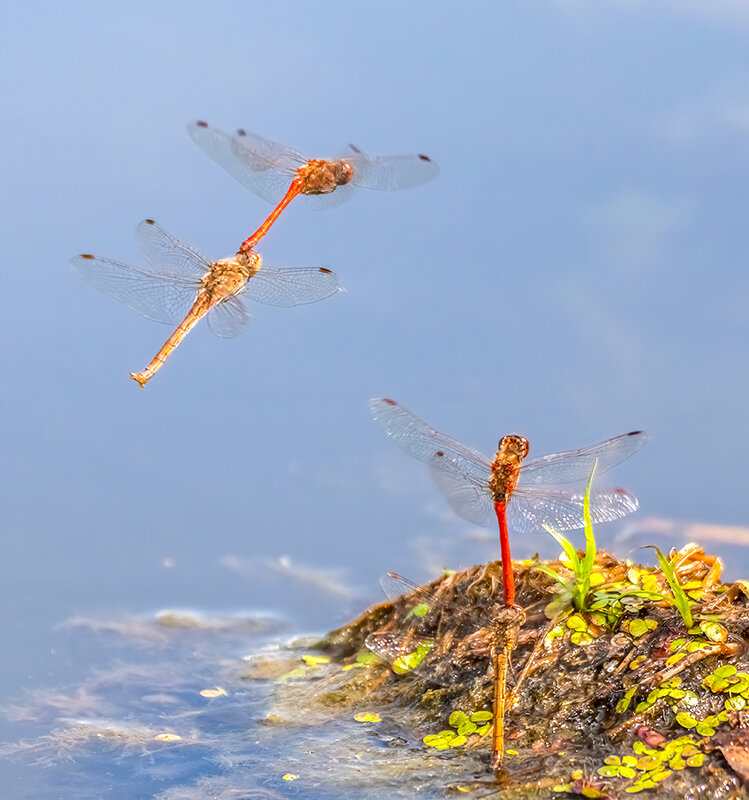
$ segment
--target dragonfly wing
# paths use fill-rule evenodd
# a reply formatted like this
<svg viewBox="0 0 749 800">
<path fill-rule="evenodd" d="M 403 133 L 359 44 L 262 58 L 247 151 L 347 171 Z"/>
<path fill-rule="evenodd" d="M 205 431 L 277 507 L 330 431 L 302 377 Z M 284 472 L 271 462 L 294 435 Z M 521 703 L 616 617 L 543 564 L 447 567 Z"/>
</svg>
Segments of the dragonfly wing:
<svg viewBox="0 0 749 800">
<path fill-rule="evenodd" d="M 256 301 L 271 305 L 288 307 L 315 302 L 331 296 L 341 289 L 337 276 L 326 268 L 294 268 L 282 269 L 262 266 L 248 281 L 242 295 Z"/>
<path fill-rule="evenodd" d="M 446 457 L 435 454 L 429 463 L 432 476 L 436 484 L 455 512 L 461 517 L 475 524 L 485 527 L 492 525 L 493 515 L 493 503 L 488 486 L 488 475 L 482 481 L 476 480 L 472 474 L 466 474 L 460 470 L 458 464 Z"/>
<path fill-rule="evenodd" d="M 417 187 L 436 177 L 440 171 L 438 165 L 425 155 L 405 155 L 370 157 L 358 151 L 344 158 L 354 168 L 353 183 L 366 188 L 382 190 L 397 190 Z"/>
<path fill-rule="evenodd" d="M 297 151 L 243 130 L 238 131 L 236 135 L 231 135 L 210 126 L 200 121 L 188 124 L 187 129 L 190 136 L 202 150 L 244 186 L 263 199 L 275 205 L 286 192 L 297 169 L 307 162 Z"/>
<path fill-rule="evenodd" d="M 391 572 L 387 572 L 380 577 L 379 582 L 381 588 L 388 600 L 394 601 L 401 598 L 408 598 L 413 600 L 415 604 L 428 604 L 435 601 L 435 597 L 423 586 L 419 585 L 397 573 Z"/>
<path fill-rule="evenodd" d="M 584 527 L 583 505 L 584 501 L 584 492 L 561 488 L 538 487 L 528 486 L 522 488 L 518 486 L 512 496 L 509 505 L 511 520 L 510 533 L 518 529 L 522 532 L 529 530 L 540 530 L 546 525 L 558 531 L 579 529 Z M 636 497 L 626 490 L 619 488 L 605 488 L 591 487 L 590 508 L 591 519 L 594 524 L 613 521 L 636 511 L 639 505 Z"/>
<path fill-rule="evenodd" d="M 109 259 L 86 254 L 74 257 L 70 262 L 73 271 L 91 285 L 117 299 L 131 309 L 154 321 L 172 324 L 178 324 L 182 320 L 194 302 L 198 292 L 198 284 L 183 277 L 153 273 Z"/>
<path fill-rule="evenodd" d="M 553 485 L 585 481 L 589 478 L 594 466 L 597 461 L 596 474 L 603 473 L 635 453 L 645 444 L 648 438 L 647 434 L 641 431 L 634 431 L 604 441 L 583 449 L 561 452 L 525 461 L 521 467 L 518 480 L 518 486 L 540 485 L 544 484 Z"/>
<path fill-rule="evenodd" d="M 208 326 L 212 333 L 222 338 L 232 338 L 242 332 L 249 322 L 251 316 L 240 299 L 235 296 L 224 299 L 209 310 L 207 317 Z"/>
<path fill-rule="evenodd" d="M 450 462 L 457 473 L 470 476 L 477 481 L 488 482 L 491 469 L 491 464 L 488 458 L 477 450 L 465 446 L 448 436 L 437 431 L 392 399 L 386 398 L 373 398 L 368 403 L 373 420 L 385 430 L 385 434 L 412 456 L 431 465 L 433 459 L 437 453 L 442 453 L 445 463 Z"/>
<path fill-rule="evenodd" d="M 386 632 L 374 632 L 367 636 L 364 643 L 365 647 L 389 663 L 416 651 L 419 646 L 430 648 L 435 644 L 434 639 L 428 638 L 418 638 L 405 634 Z"/>
<path fill-rule="evenodd" d="M 147 261 L 154 267 L 171 275 L 180 276 L 190 279 L 199 280 L 209 271 L 211 263 L 208 257 L 173 236 L 153 220 L 145 219 L 136 228 L 136 238 Z"/>
</svg>

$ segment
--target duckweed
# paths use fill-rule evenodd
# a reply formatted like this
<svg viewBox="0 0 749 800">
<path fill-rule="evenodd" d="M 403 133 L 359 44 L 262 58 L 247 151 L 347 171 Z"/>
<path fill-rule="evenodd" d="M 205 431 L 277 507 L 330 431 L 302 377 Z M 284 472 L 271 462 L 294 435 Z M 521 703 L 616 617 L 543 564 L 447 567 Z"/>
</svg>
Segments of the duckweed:
<svg viewBox="0 0 749 800">
<path fill-rule="evenodd" d="M 597 769 L 597 775 L 602 778 L 618 778 L 630 781 L 629 785 L 623 787 L 624 792 L 631 794 L 653 788 L 660 782 L 665 780 L 674 772 L 690 767 L 700 767 L 704 760 L 704 754 L 699 750 L 691 736 L 686 735 L 665 743 L 659 747 L 649 747 L 639 739 L 633 743 L 633 750 L 636 755 L 619 757 L 615 755 L 609 755 L 604 760 L 604 765 Z M 600 796 L 606 796 L 621 787 L 613 785 L 602 787 Z M 553 792 L 571 791 L 572 784 L 554 786 Z M 582 770 L 574 770 L 571 776 L 572 781 L 581 780 Z"/>
<path fill-rule="evenodd" d="M 380 722 L 381 718 L 379 714 L 375 712 L 360 712 L 354 715 L 354 719 L 355 721 L 364 723 L 365 722 L 373 723 Z"/>
<path fill-rule="evenodd" d="M 434 646 L 434 642 L 423 642 L 418 644 L 415 651 L 406 655 L 398 657 L 393 661 L 392 668 L 395 673 L 399 674 L 403 674 L 418 667 L 419 665 Z"/>
<path fill-rule="evenodd" d="M 331 659 L 327 656 L 309 655 L 303 655 L 302 658 L 308 665 L 313 666 L 329 663 Z"/>
<path fill-rule="evenodd" d="M 462 711 L 457 710 L 450 713 L 448 721 L 449 725 L 456 730 L 445 729 L 437 734 L 424 736 L 422 741 L 428 746 L 438 749 L 444 749 L 461 746 L 467 742 L 470 735 L 485 736 L 491 729 L 492 712 L 483 710 L 473 712 L 469 715 Z M 481 726 L 477 723 L 486 723 Z"/>
<path fill-rule="evenodd" d="M 371 664 L 379 662 L 376 654 L 370 651 L 366 651 L 358 654 L 355 663 L 343 665 L 342 670 L 347 671 L 356 668 L 365 667 Z"/>
<path fill-rule="evenodd" d="M 628 628 L 629 632 L 634 638 L 638 638 L 642 636 L 650 630 L 653 630 L 657 628 L 657 621 L 652 619 L 634 619 L 629 624 Z"/>
</svg>

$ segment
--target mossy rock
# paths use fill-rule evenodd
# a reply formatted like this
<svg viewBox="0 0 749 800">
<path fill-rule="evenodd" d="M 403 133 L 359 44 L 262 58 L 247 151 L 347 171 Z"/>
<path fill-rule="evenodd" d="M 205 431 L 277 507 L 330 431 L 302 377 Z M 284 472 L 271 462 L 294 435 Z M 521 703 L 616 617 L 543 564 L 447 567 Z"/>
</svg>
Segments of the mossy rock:
<svg viewBox="0 0 749 800">
<path fill-rule="evenodd" d="M 278 709 L 290 704 L 313 721 L 317 714 L 375 712 L 381 736 L 398 735 L 433 759 L 443 759 L 448 786 L 454 780 L 460 757 L 488 765 L 478 783 L 464 782 L 454 787 L 460 794 L 481 787 L 480 797 L 616 797 L 648 791 L 660 798 L 749 798 L 744 782 L 749 773 L 749 687 L 749 662 L 745 646 L 749 615 L 745 583 L 720 583 L 720 563 L 691 544 L 669 558 L 690 605 L 693 620 L 689 629 L 674 603 L 669 583 L 661 570 L 632 564 L 598 552 L 586 607 L 578 612 L 569 605 L 559 583 L 537 567 L 544 566 L 569 582 L 572 574 L 564 562 L 516 562 L 517 601 L 526 614 L 517 636 L 509 667 L 504 761 L 496 776 L 488 768 L 493 688 L 492 653 L 502 587 L 501 563 L 495 562 L 448 575 L 373 608 L 314 645 L 331 660 L 284 681 L 278 692 Z"/>
</svg>

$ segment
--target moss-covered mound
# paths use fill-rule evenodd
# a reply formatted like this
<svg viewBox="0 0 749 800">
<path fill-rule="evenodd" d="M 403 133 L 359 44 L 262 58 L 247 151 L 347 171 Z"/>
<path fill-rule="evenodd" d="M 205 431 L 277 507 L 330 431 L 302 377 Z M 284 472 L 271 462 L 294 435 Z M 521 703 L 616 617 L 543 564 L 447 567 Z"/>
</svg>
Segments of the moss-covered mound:
<svg viewBox="0 0 749 800">
<path fill-rule="evenodd" d="M 598 552 L 581 609 L 573 606 L 576 579 L 570 561 L 516 563 L 517 599 L 526 615 L 514 642 L 507 682 L 505 757 L 491 797 L 549 797 L 552 793 L 613 798 L 642 791 L 669 798 L 749 797 L 743 782 L 749 775 L 749 719 L 749 660 L 745 647 L 749 610 L 745 583 L 720 583 L 720 563 L 693 544 L 670 554 L 665 570 L 634 565 Z M 455 759 L 486 754 L 487 772 L 481 778 L 483 788 L 495 781 L 488 768 L 493 688 L 492 654 L 505 644 L 496 624 L 501 594 L 501 565 L 496 562 L 445 576 L 371 609 L 318 644 L 325 657 L 311 660 L 291 677 L 315 677 L 314 689 L 299 695 L 286 680 L 288 699 L 317 709 L 366 712 L 369 725 L 392 725 L 394 719 L 410 745 L 444 762 L 446 771 L 455 776 Z"/>
</svg>

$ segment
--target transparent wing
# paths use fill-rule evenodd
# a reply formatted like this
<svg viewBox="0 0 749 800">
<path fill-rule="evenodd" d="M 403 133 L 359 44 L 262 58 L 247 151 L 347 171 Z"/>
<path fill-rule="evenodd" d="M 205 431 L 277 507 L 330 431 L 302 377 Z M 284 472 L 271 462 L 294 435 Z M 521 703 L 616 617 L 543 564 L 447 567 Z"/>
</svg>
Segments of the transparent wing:
<svg viewBox="0 0 749 800">
<path fill-rule="evenodd" d="M 397 190 L 417 187 L 436 177 L 439 172 L 439 166 L 427 156 L 422 154 L 386 156 L 368 156 L 352 146 L 353 153 L 344 158 L 354 168 L 353 183 L 366 188 L 382 190 Z"/>
<path fill-rule="evenodd" d="M 418 459 L 427 462 L 434 471 L 433 460 L 437 453 L 443 453 L 439 457 L 456 472 L 465 476 L 471 476 L 474 480 L 488 482 L 491 464 L 488 458 L 478 451 L 463 445 L 450 437 L 438 432 L 392 399 L 386 398 L 374 398 L 369 401 L 370 411 L 375 422 L 382 427 L 387 435 L 408 453 Z"/>
<path fill-rule="evenodd" d="M 70 264 L 74 272 L 94 287 L 117 299 L 131 309 L 154 321 L 172 324 L 177 324 L 183 319 L 195 300 L 198 292 L 198 286 L 195 282 L 178 276 L 162 275 L 144 270 L 105 258 L 84 254 L 71 259 Z"/>
<path fill-rule="evenodd" d="M 397 659 L 406 657 L 420 648 L 431 649 L 435 643 L 434 639 L 428 638 L 419 638 L 406 634 L 386 632 L 374 632 L 367 636 L 364 643 L 366 647 L 387 662 L 392 664 Z"/>
<path fill-rule="evenodd" d="M 541 530 L 545 524 L 559 531 L 579 529 L 584 527 L 583 506 L 584 492 L 561 488 L 538 487 L 528 486 L 521 489 L 518 485 L 508 505 L 510 521 L 510 534 Z M 636 511 L 639 505 L 636 497 L 626 490 L 619 488 L 602 488 L 592 487 L 590 501 L 591 518 L 593 523 L 613 521 Z"/>
<path fill-rule="evenodd" d="M 210 309 L 207 315 L 208 326 L 212 333 L 222 338 L 231 338 L 239 334 L 247 325 L 251 317 L 244 304 L 236 297 L 230 297 L 215 305 Z"/>
<path fill-rule="evenodd" d="M 414 603 L 428 604 L 435 601 L 435 596 L 425 588 L 399 574 L 394 572 L 387 572 L 380 577 L 379 582 L 381 588 L 386 597 L 390 600 L 396 600 L 402 597 L 407 597 L 414 600 Z"/>
<path fill-rule="evenodd" d="M 327 268 L 296 268 L 282 269 L 262 266 L 248 281 L 241 295 L 256 301 L 272 305 L 285 307 L 316 302 L 336 293 L 341 288 L 337 276 Z"/>
<path fill-rule="evenodd" d="M 210 270 L 211 262 L 208 257 L 173 236 L 153 220 L 145 219 L 136 228 L 136 238 L 146 260 L 154 267 L 169 274 L 199 281 Z"/>
<path fill-rule="evenodd" d="M 458 515 L 472 523 L 485 527 L 490 526 L 494 520 L 493 503 L 488 487 L 489 473 L 484 474 L 483 480 L 479 480 L 471 474 L 461 471 L 456 463 L 447 457 L 435 454 L 429 464 L 434 481 L 453 509 Z"/>
<path fill-rule="evenodd" d="M 592 446 L 577 450 L 561 452 L 525 461 L 521 467 L 518 480 L 518 487 L 523 486 L 547 484 L 551 485 L 587 481 L 597 460 L 596 474 L 603 473 L 635 453 L 644 445 L 648 438 L 647 434 L 641 431 L 634 431 L 604 441 Z"/>
<path fill-rule="evenodd" d="M 236 135 L 231 135 L 210 126 L 203 121 L 188 124 L 187 129 L 190 136 L 202 150 L 244 186 L 263 199 L 271 203 L 277 203 L 286 192 L 297 169 L 308 161 L 301 154 L 292 149 L 243 130 L 238 131 Z"/>
</svg>

